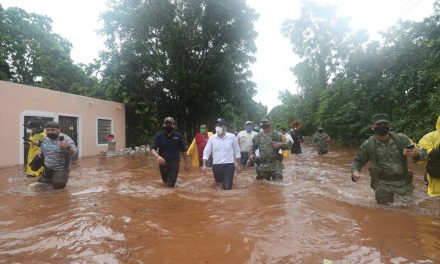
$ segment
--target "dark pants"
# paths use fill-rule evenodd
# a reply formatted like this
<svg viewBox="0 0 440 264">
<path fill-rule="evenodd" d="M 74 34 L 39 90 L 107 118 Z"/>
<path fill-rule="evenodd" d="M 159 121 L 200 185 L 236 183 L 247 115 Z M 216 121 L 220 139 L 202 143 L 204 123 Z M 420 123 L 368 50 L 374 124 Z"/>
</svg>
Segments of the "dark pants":
<svg viewBox="0 0 440 264">
<path fill-rule="evenodd" d="M 70 170 L 57 171 L 49 169 L 46 168 L 43 173 L 41 177 L 38 180 L 38 182 L 44 183 L 52 185 L 54 189 L 61 189 L 65 188 L 69 178 Z"/>
<path fill-rule="evenodd" d="M 248 152 L 241 152 L 241 156 L 240 161 L 241 165 L 245 165 L 247 164 L 248 156 Z"/>
<path fill-rule="evenodd" d="M 302 152 L 301 146 L 296 146 L 294 145 L 291 149 L 291 153 L 294 154 L 301 154 Z"/>
<path fill-rule="evenodd" d="M 235 169 L 235 167 L 234 163 L 231 163 L 227 164 L 214 164 L 213 167 L 213 172 L 215 180 L 218 183 L 222 183 L 223 188 L 224 190 L 228 190 L 232 188 Z"/>
<path fill-rule="evenodd" d="M 171 188 L 174 187 L 176 182 L 179 170 L 179 162 L 176 162 L 172 163 L 167 163 L 164 165 L 159 166 L 159 168 L 162 180 L 166 186 Z"/>
</svg>

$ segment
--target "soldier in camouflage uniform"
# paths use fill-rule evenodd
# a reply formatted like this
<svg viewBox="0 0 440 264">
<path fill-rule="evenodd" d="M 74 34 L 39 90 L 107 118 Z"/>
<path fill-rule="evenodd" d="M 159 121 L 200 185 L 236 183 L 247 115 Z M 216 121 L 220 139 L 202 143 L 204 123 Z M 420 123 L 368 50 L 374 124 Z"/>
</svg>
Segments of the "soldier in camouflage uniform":
<svg viewBox="0 0 440 264">
<path fill-rule="evenodd" d="M 258 167 L 257 174 L 257 179 L 263 179 L 270 180 L 279 181 L 283 179 L 282 172 L 282 156 L 279 149 L 285 150 L 290 149 L 292 144 L 289 140 L 287 143 L 282 134 L 275 131 L 273 131 L 270 120 L 265 117 L 262 121 L 262 125 L 263 131 L 257 134 L 253 139 L 252 154 L 250 158 L 255 161 L 255 151 L 259 149 Z"/>
<path fill-rule="evenodd" d="M 390 132 L 390 122 L 387 114 L 376 114 L 372 116 L 372 122 L 371 129 L 376 133 L 362 144 L 352 162 L 352 181 L 355 182 L 359 181 L 361 168 L 369 161 L 371 161 L 370 173 L 371 179 L 370 187 L 375 190 L 375 197 L 378 204 L 386 204 L 394 202 L 394 194 L 405 195 L 410 195 L 413 189 L 412 180 L 412 172 L 408 170 L 407 157 L 411 157 L 415 158 L 419 156 L 417 146 L 412 145 L 412 141 L 406 135 Z"/>
<path fill-rule="evenodd" d="M 64 189 L 69 179 L 70 167 L 70 162 L 72 157 L 78 155 L 78 150 L 73 140 L 65 134 L 60 132 L 59 125 L 57 122 L 50 121 L 45 125 L 47 137 L 44 140 L 41 147 L 41 152 L 44 157 L 44 171 L 38 182 L 50 184 L 56 189 Z"/>
<path fill-rule="evenodd" d="M 314 134 L 313 141 L 315 144 L 319 155 L 322 155 L 328 153 L 328 141 L 329 143 L 331 139 L 325 132 L 324 134 L 323 129 L 322 127 L 318 127 L 318 132 Z"/>
</svg>

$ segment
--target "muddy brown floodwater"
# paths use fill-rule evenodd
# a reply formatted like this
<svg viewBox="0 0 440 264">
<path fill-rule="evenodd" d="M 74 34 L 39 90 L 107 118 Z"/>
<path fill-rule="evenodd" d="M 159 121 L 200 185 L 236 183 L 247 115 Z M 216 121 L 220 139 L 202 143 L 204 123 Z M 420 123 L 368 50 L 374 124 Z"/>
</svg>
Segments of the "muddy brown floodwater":
<svg viewBox="0 0 440 264">
<path fill-rule="evenodd" d="M 195 169 L 187 171 L 181 169 L 176 188 L 168 189 L 162 186 L 158 169 L 150 155 L 107 158 L 98 157 L 82 158 L 73 163 L 70 181 L 64 191 L 42 188 L 25 180 L 18 166 L 0 168 L 0 263 L 322 263 L 328 260 L 334 263 L 440 263 L 440 199 L 426 197 L 421 168 L 414 165 L 416 189 L 411 200 L 399 198 L 395 205 L 387 206 L 377 205 L 369 185 L 369 177 L 364 170 L 362 181 L 351 183 L 349 170 L 354 150 L 332 148 L 329 155 L 320 156 L 306 146 L 303 154 L 285 159 L 284 181 L 280 183 L 257 181 L 252 167 L 235 176 L 233 189 L 225 192 L 213 185 L 212 173 L 204 174 Z"/>
</svg>

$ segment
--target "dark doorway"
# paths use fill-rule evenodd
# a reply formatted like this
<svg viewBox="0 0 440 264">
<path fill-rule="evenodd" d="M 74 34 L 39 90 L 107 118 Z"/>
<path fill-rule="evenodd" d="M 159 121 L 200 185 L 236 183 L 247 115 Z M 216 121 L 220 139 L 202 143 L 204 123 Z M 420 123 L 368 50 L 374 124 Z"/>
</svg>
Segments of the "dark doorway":
<svg viewBox="0 0 440 264">
<path fill-rule="evenodd" d="M 78 148 L 78 119 L 77 117 L 63 116 L 59 116 L 59 119 L 60 131 L 65 134 L 72 138 L 72 139 L 75 143 L 75 144 Z"/>
<path fill-rule="evenodd" d="M 50 117 L 32 116 L 24 116 L 23 133 L 25 139 L 28 139 L 30 135 L 26 130 L 26 125 L 29 121 L 33 121 L 37 123 L 43 128 L 47 122 L 55 120 L 52 118 L 54 117 Z M 28 153 L 28 149 L 24 144 L 24 166 L 26 166 L 27 162 Z"/>
</svg>

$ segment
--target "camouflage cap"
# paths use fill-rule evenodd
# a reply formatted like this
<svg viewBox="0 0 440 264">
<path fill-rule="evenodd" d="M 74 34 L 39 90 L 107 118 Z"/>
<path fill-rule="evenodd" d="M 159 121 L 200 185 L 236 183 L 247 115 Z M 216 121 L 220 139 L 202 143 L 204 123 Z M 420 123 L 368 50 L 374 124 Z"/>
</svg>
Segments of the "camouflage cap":
<svg viewBox="0 0 440 264">
<path fill-rule="evenodd" d="M 380 114 L 376 114 L 372 116 L 371 120 L 373 124 L 382 123 L 390 123 L 390 120 L 388 114 L 384 113 L 378 113 Z"/>
</svg>

